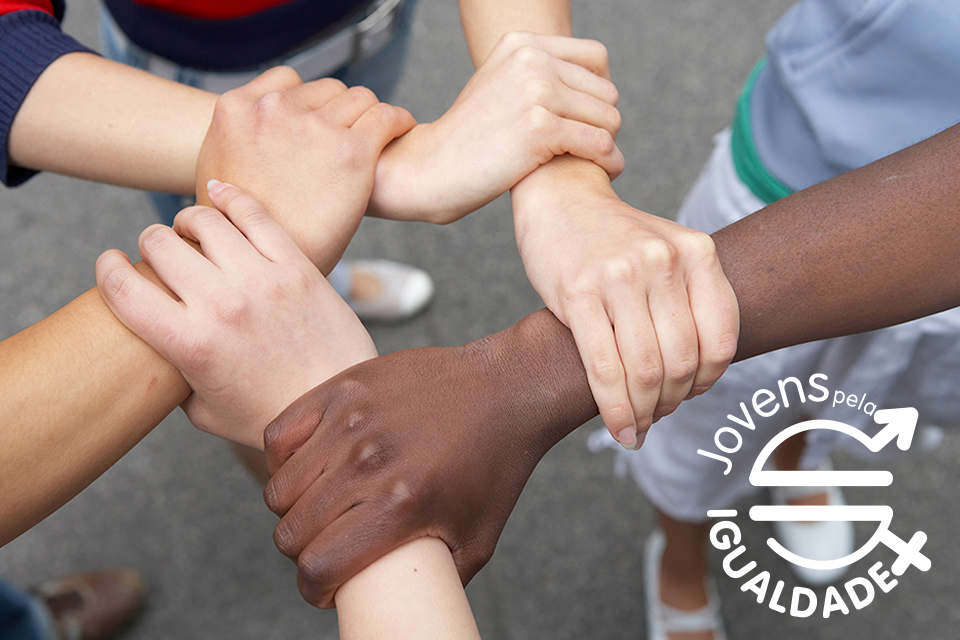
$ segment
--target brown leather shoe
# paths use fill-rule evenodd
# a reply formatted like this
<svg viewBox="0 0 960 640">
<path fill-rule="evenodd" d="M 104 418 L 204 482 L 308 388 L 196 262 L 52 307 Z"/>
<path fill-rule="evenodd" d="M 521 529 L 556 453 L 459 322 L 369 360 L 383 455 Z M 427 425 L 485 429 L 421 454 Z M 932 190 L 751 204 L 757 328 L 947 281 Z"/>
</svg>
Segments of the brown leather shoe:
<svg viewBox="0 0 960 640">
<path fill-rule="evenodd" d="M 142 607 L 145 597 L 144 582 L 138 573 L 129 569 L 107 569 L 73 575 L 41 585 L 32 590 L 39 600 L 47 606 L 64 640 L 100 640 L 110 637 L 132 621 Z"/>
</svg>

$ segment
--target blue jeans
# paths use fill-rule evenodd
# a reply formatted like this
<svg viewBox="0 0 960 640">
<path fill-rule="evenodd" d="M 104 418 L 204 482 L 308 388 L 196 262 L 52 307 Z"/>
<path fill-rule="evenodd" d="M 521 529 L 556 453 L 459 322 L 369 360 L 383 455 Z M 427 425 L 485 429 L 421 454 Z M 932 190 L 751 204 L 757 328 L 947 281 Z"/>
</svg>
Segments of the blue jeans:
<svg viewBox="0 0 960 640">
<path fill-rule="evenodd" d="M 34 598 L 4 582 L 0 582 L 0 637 L 4 640 L 51 640 L 57 637 L 52 628 L 50 617 Z"/>
<path fill-rule="evenodd" d="M 397 31 L 392 40 L 380 51 L 370 59 L 361 63 L 348 65 L 331 75 L 349 86 L 363 85 L 370 89 L 383 101 L 388 101 L 397 84 L 408 47 L 414 8 L 418 0 L 406 0 L 397 17 Z M 102 54 L 108 58 L 141 69 L 146 69 L 150 53 L 130 42 L 122 42 L 114 36 L 116 27 L 106 8 L 101 5 L 101 24 L 100 33 Z M 195 196 L 153 192 L 145 192 L 164 225 L 172 225 L 175 215 L 184 208 L 195 204 Z M 348 271 L 337 265 L 329 275 L 329 281 L 341 297 L 348 298 L 350 279 Z M 197 70 L 178 66 L 175 79 L 179 82 L 191 86 L 198 86 L 200 76 Z M 285 60 L 278 60 L 275 64 L 284 64 Z M 308 82 L 318 78 L 302 78 Z M 264 65 L 263 71 L 270 66 Z"/>
</svg>

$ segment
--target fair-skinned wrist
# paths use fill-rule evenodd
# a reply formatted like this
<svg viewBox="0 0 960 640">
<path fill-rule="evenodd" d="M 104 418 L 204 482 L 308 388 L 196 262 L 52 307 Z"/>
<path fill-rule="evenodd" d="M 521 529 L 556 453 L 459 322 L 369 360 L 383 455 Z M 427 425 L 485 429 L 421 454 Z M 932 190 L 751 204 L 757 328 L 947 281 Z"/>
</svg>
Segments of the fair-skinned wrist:
<svg viewBox="0 0 960 640">
<path fill-rule="evenodd" d="M 590 189 L 599 196 L 604 195 L 617 197 L 612 188 L 610 179 L 604 170 L 593 162 L 568 155 L 556 157 L 527 176 L 510 190 L 515 212 L 540 208 L 536 205 L 542 200 L 563 202 L 568 199 L 566 195 L 571 189 L 584 190 Z"/>
</svg>

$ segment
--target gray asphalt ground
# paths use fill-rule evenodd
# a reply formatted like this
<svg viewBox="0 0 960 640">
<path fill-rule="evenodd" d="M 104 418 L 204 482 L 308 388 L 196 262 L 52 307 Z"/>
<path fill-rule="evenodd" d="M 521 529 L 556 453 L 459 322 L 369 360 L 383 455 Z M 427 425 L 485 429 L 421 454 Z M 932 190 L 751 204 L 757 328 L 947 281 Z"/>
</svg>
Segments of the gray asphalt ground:
<svg viewBox="0 0 960 640">
<path fill-rule="evenodd" d="M 297 594 L 292 565 L 276 551 L 270 538 L 275 519 L 224 443 L 194 430 L 179 410 L 77 499 L 0 551 L 0 576 L 21 585 L 103 565 L 132 565 L 144 572 L 151 590 L 148 611 L 124 638 L 335 638 L 336 614 L 311 608 Z M 628 639 L 645 637 L 641 558 L 644 539 L 654 525 L 653 512 L 630 480 L 612 475 L 611 453 L 590 454 L 584 445 L 595 420 L 555 448 L 537 469 L 507 526 L 494 559 L 467 589 L 484 638 L 495 640 L 555 638 Z M 671 217 L 709 154 L 712 136 L 729 122 L 742 79 L 762 52 L 762 36 L 790 3 L 786 0 L 647 2 L 575 2 L 575 33 L 604 41 L 610 51 L 624 118 L 620 142 L 628 168 L 615 184 L 622 198 L 648 211 Z M 922 460 L 889 464 L 896 480 L 890 489 L 847 490 L 849 502 L 890 504 L 895 511 L 893 530 L 905 538 L 915 530 L 926 531 L 933 570 L 922 574 L 912 568 L 891 593 L 881 594 L 865 610 L 800 620 L 773 611 L 739 590 L 743 580 L 718 579 L 728 631 L 731 639 L 868 638 L 872 640 L 958 638 L 960 557 L 954 544 L 960 513 L 953 495 L 960 479 L 960 440 L 950 434 L 939 450 Z M 94 284 L 93 263 L 103 249 L 120 248 L 135 256 L 137 234 L 155 219 L 141 193 L 44 174 L 20 189 L 0 192 L 0 336 L 8 336 L 45 317 Z M 408 325 L 370 328 L 382 353 L 423 345 L 456 345 L 498 331 L 541 305 L 527 282 L 515 248 L 508 200 L 504 198 L 450 227 L 365 221 L 349 254 L 386 257 L 420 265 L 431 271 L 438 285 L 436 301 L 426 313 Z M 421 0 L 414 28 L 414 41 L 395 100 L 425 122 L 438 117 L 455 98 L 471 71 L 454 0 Z M 747 549 L 776 579 L 795 585 L 787 566 L 764 546 L 767 527 L 740 516 Z M 66 29 L 91 45 L 96 45 L 96 4 L 86 0 L 71 3 Z M 878 558 L 889 568 L 893 554 L 878 549 L 854 567 L 850 575 L 862 576 Z M 841 469 L 863 464 L 840 458 Z"/>
</svg>

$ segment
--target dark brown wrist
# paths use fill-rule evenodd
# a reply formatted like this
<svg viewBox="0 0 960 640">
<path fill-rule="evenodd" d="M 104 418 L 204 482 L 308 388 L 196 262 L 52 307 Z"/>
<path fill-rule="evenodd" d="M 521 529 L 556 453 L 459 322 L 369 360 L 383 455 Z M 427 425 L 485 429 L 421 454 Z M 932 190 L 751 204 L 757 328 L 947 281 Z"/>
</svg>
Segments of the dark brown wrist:
<svg viewBox="0 0 960 640">
<path fill-rule="evenodd" d="M 575 342 L 570 331 L 545 308 L 527 316 L 511 327 L 496 334 L 469 344 L 464 348 L 478 353 L 484 360 L 492 379 L 490 384 L 517 429 L 516 435 L 541 455 L 579 426 L 598 414 Z"/>
</svg>

